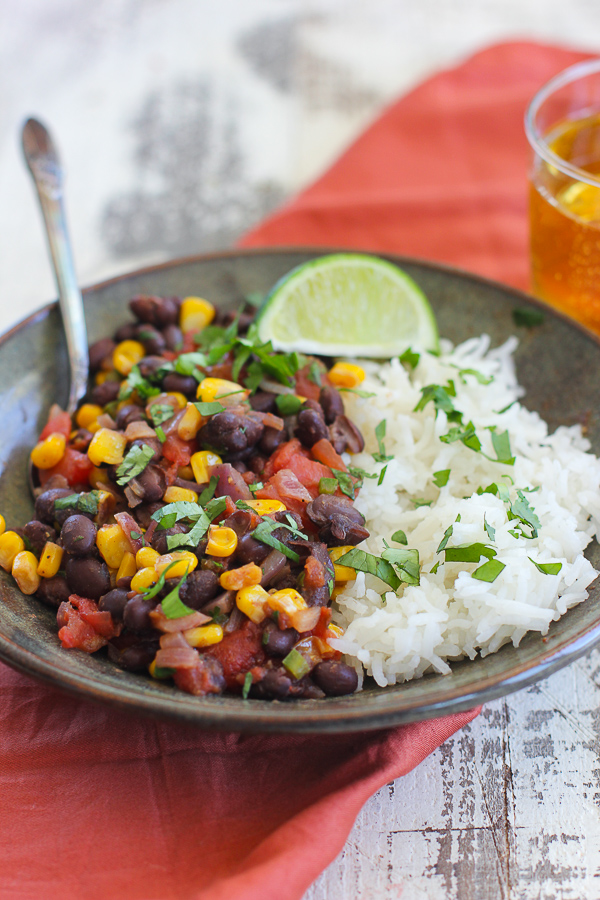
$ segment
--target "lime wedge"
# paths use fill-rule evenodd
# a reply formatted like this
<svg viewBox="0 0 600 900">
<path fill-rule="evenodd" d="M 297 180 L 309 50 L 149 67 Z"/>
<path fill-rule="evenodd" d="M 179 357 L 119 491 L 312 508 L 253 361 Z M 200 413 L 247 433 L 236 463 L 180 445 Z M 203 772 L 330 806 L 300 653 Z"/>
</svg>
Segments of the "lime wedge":
<svg viewBox="0 0 600 900">
<path fill-rule="evenodd" d="M 341 253 L 321 257 L 297 267 L 281 279 L 271 291 L 257 319 L 259 337 L 263 341 L 271 340 L 275 350 L 294 351 L 317 355 L 387 358 L 400 354 L 407 348 L 436 351 L 439 346 L 437 326 L 428 300 L 414 281 L 398 267 L 377 257 L 361 254 Z"/>
</svg>

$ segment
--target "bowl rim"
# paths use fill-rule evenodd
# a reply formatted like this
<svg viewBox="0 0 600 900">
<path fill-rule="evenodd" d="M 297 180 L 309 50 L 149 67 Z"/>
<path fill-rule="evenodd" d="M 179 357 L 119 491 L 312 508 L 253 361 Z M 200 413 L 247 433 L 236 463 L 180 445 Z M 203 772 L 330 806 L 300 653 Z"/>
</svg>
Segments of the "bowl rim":
<svg viewBox="0 0 600 900">
<path fill-rule="evenodd" d="M 474 708 L 482 703 L 527 687 L 580 657 L 600 642 L 600 620 L 594 624 L 582 626 L 581 630 L 566 643 L 546 652 L 542 651 L 527 663 L 512 665 L 503 672 L 482 677 L 475 687 L 448 684 L 441 699 L 424 702 L 416 699 L 397 704 L 402 695 L 398 690 L 378 693 L 373 711 L 338 705 L 340 699 L 327 698 L 323 701 L 304 701 L 300 704 L 232 698 L 237 705 L 234 713 L 215 703 L 211 709 L 193 707 L 200 699 L 176 690 L 163 694 L 131 690 L 131 684 L 107 683 L 102 676 L 91 672 L 81 674 L 59 668 L 0 632 L 0 659 L 12 667 L 80 698 L 102 703 L 138 714 L 183 721 L 201 728 L 251 732 L 346 732 L 381 729 L 407 722 L 423 720 Z M 304 245 L 235 249 L 174 259 L 127 272 L 84 288 L 84 296 L 139 277 L 204 262 L 276 255 L 346 252 L 374 253 L 401 265 L 414 265 L 436 273 L 446 274 L 497 290 L 519 302 L 534 306 L 574 328 L 600 348 L 600 337 L 554 308 L 521 290 L 447 264 L 386 252 Z M 28 327 L 47 318 L 58 304 L 54 300 L 24 318 L 0 336 L 0 346 Z"/>
</svg>

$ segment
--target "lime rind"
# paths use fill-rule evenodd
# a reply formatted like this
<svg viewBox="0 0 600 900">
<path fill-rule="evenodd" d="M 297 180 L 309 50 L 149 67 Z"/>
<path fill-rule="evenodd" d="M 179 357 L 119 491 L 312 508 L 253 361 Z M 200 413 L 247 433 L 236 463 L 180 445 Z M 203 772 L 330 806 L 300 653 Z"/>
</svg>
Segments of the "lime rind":
<svg viewBox="0 0 600 900">
<path fill-rule="evenodd" d="M 378 257 L 362 254 L 343 253 L 324 256 L 298 266 L 278 281 L 271 291 L 257 319 L 260 340 L 271 340 L 275 349 L 287 352 L 294 351 L 319 355 L 389 358 L 403 352 L 409 346 L 417 350 L 439 351 L 439 340 L 436 322 L 428 300 L 413 279 L 395 265 Z"/>
</svg>

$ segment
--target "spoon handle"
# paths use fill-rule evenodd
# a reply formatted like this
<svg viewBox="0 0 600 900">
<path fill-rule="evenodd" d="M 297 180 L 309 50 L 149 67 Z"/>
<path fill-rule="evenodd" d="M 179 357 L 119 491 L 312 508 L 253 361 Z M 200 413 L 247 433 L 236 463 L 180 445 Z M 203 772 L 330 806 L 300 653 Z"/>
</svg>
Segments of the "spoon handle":
<svg viewBox="0 0 600 900">
<path fill-rule="evenodd" d="M 71 414 L 86 391 L 89 369 L 88 346 L 82 299 L 76 277 L 63 204 L 63 172 L 54 143 L 47 129 L 37 120 L 29 118 L 23 127 L 22 136 L 23 151 L 37 191 L 46 227 L 46 233 L 58 291 L 60 308 L 65 331 L 70 367 L 70 385 L 68 410 Z"/>
</svg>

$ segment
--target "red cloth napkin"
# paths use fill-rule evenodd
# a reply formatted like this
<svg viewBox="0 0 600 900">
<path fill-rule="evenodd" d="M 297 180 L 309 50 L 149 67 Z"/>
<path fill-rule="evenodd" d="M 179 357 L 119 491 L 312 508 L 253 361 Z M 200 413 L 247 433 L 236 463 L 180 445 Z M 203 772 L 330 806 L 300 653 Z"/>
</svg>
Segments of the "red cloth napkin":
<svg viewBox="0 0 600 900">
<path fill-rule="evenodd" d="M 63 695 L 0 665 L 0 897 L 15 900 L 250 900 L 297 900 L 341 849 L 362 803 L 382 785 L 409 771 L 458 728 L 474 717 L 476 711 L 375 733 L 321 737 L 210 735 L 188 726 L 144 720 Z M 522 286 L 526 285 L 525 186 L 527 155 L 521 120 L 527 100 L 548 77 L 583 56 L 560 49 L 526 44 L 506 44 L 487 49 L 455 69 L 432 78 L 389 109 L 322 179 L 248 236 L 244 244 L 332 245 L 393 251 L 446 261 Z"/>
</svg>

